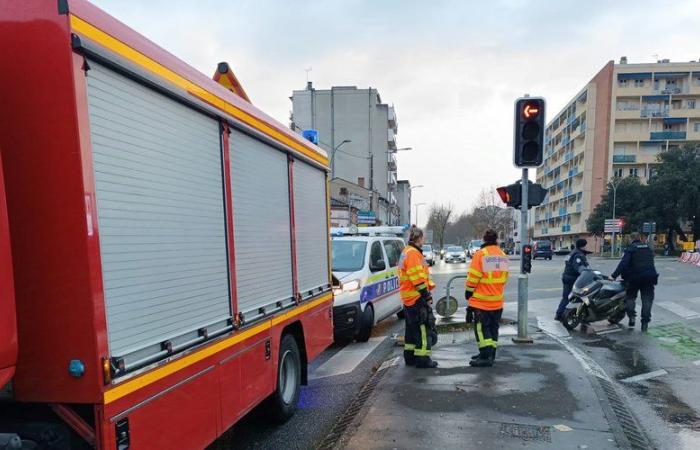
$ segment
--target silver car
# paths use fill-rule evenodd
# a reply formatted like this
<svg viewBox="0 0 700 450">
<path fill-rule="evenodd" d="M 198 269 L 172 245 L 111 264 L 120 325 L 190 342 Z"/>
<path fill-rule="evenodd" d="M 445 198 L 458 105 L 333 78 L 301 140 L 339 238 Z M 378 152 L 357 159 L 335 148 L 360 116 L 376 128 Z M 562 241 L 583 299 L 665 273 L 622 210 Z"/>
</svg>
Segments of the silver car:
<svg viewBox="0 0 700 450">
<path fill-rule="evenodd" d="M 445 257 L 444 258 L 446 263 L 457 262 L 466 262 L 467 257 L 465 251 L 462 247 L 458 246 L 450 246 L 445 253 Z"/>
</svg>

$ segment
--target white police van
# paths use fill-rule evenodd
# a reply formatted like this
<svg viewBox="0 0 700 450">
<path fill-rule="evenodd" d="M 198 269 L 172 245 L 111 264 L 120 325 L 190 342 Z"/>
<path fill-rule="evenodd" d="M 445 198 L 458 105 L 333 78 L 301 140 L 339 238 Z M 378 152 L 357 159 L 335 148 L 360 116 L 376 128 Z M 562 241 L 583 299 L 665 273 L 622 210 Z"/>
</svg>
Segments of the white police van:
<svg viewBox="0 0 700 450">
<path fill-rule="evenodd" d="M 405 231 L 404 227 L 352 227 L 346 228 L 335 228 L 331 230 L 332 244 L 332 267 L 333 275 L 340 283 L 334 287 L 334 335 L 336 340 L 344 340 L 355 339 L 361 342 L 367 341 L 375 324 L 394 314 L 402 315 L 402 305 L 399 293 L 399 284 L 398 265 L 401 253 L 405 245 L 402 237 Z"/>
</svg>

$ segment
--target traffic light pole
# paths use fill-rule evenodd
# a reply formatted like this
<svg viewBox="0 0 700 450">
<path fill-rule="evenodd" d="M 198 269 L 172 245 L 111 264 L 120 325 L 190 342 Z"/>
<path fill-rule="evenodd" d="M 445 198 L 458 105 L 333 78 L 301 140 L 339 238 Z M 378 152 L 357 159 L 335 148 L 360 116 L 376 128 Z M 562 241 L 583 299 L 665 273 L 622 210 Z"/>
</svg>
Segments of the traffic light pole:
<svg viewBox="0 0 700 450">
<path fill-rule="evenodd" d="M 521 197 L 522 201 L 521 206 L 520 235 L 520 272 L 518 276 L 518 336 L 512 339 L 514 343 L 531 343 L 534 341 L 528 335 L 527 331 L 528 321 L 528 274 L 524 269 L 524 246 L 529 243 L 528 231 L 529 189 L 528 168 L 522 168 Z"/>
</svg>

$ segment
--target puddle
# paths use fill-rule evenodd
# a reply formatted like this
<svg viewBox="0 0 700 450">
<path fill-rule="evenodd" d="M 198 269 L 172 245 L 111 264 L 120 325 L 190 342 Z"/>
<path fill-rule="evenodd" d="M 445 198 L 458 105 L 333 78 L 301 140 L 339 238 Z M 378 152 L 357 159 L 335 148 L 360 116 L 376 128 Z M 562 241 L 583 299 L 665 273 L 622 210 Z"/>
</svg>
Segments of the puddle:
<svg viewBox="0 0 700 450">
<path fill-rule="evenodd" d="M 664 421 L 670 425 L 676 433 L 678 433 L 684 442 L 700 445 L 700 416 L 693 408 L 676 396 L 672 388 L 661 379 L 651 379 L 641 383 L 635 383 L 628 386 L 637 394 L 644 399 Z M 622 371 L 615 377 L 619 380 L 653 371 L 659 368 L 650 366 L 637 348 L 614 341 L 608 338 L 583 343 L 585 347 L 602 348 L 610 350 L 619 363 Z M 678 331 L 674 327 L 674 332 Z"/>
</svg>

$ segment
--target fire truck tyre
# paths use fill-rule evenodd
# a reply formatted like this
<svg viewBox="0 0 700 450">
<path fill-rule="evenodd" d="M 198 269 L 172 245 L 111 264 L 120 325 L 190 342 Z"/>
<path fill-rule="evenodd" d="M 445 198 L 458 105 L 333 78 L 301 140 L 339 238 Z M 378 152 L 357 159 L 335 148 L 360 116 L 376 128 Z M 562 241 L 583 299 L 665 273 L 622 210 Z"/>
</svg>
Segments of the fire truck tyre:
<svg viewBox="0 0 700 450">
<path fill-rule="evenodd" d="M 301 358 L 299 349 L 295 338 L 290 334 L 285 334 L 282 339 L 280 346 L 279 355 L 277 381 L 277 389 L 268 400 L 268 410 L 271 417 L 278 423 L 283 423 L 293 416 L 296 410 L 300 394 L 301 376 Z"/>
<path fill-rule="evenodd" d="M 363 313 L 362 314 L 360 330 L 356 338 L 356 342 L 366 342 L 369 340 L 374 322 L 374 315 L 373 308 L 371 304 L 367 304 Z"/>
</svg>

